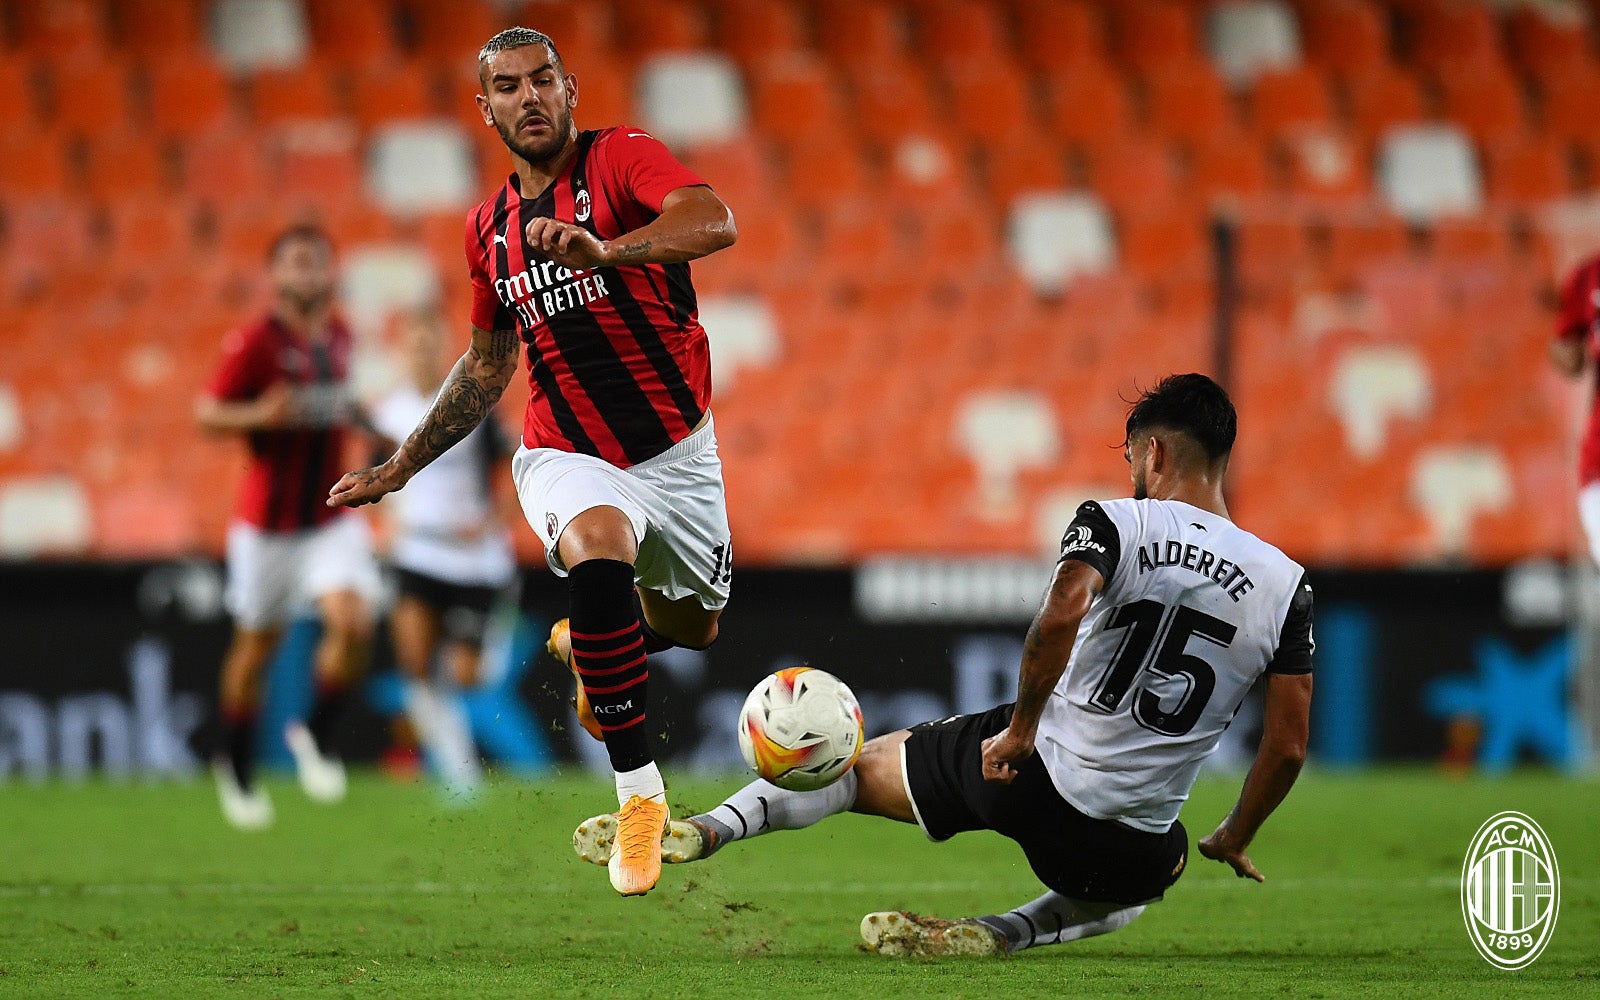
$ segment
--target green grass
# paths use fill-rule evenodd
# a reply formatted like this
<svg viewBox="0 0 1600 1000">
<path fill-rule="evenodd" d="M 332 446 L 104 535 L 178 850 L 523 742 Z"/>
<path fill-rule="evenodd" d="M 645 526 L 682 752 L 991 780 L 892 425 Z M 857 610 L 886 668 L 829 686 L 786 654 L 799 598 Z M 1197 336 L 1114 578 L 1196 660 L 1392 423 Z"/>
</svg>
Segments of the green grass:
<svg viewBox="0 0 1600 1000">
<path fill-rule="evenodd" d="M 572 826 L 608 803 L 609 788 L 586 779 L 498 785 L 471 811 L 443 811 L 426 788 L 359 779 L 346 806 L 315 808 L 285 782 L 272 783 L 279 825 L 266 834 L 242 835 L 223 828 L 208 785 L 0 787 L 0 996 L 297 997 L 589 997 L 1202 996 L 1600 996 L 1600 844 L 1596 784 L 1541 774 L 1453 782 L 1417 770 L 1354 775 L 1308 773 L 1252 851 L 1268 883 L 1244 883 L 1198 856 L 1168 898 L 1120 933 L 998 961 L 894 961 L 857 950 L 857 923 L 869 910 L 896 907 L 953 916 L 1007 909 L 1039 892 L 1018 851 L 992 834 L 972 834 L 932 846 L 913 828 L 851 816 L 732 847 L 703 865 L 670 867 L 647 898 L 618 899 L 601 869 L 577 862 L 568 845 Z M 1539 961 L 1519 974 L 1497 971 L 1474 954 L 1460 919 L 1456 882 L 1469 838 L 1484 818 L 1507 807 L 1527 811 L 1544 826 L 1559 853 L 1564 899 L 1555 938 Z M 1183 817 L 1193 837 L 1208 831 L 1235 796 L 1236 782 L 1207 780 L 1198 787 Z M 674 802 L 700 809 L 715 803 L 735 782 L 683 781 L 673 787 Z"/>
</svg>

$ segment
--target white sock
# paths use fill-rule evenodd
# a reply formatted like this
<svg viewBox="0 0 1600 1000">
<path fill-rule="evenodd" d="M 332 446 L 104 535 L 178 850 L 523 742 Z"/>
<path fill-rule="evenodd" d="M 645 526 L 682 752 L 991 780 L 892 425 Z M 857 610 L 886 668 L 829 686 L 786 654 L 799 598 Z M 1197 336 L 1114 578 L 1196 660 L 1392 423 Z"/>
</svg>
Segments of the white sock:
<svg viewBox="0 0 1600 1000">
<path fill-rule="evenodd" d="M 832 815 L 846 811 L 855 803 L 857 789 L 857 774 L 852 770 L 832 784 L 814 791 L 793 791 L 784 789 L 764 780 L 757 780 L 744 787 L 708 813 L 693 817 L 695 821 L 710 828 L 717 837 L 708 854 L 727 843 L 779 830 L 801 829 Z"/>
<path fill-rule="evenodd" d="M 448 791 L 454 793 L 469 792 L 476 788 L 481 777 L 481 770 L 464 706 L 454 692 L 440 692 L 436 685 L 425 681 L 407 680 L 402 687 L 405 708 L 434 766 Z"/>
<path fill-rule="evenodd" d="M 1047 893 L 1008 913 L 977 918 L 983 923 L 1000 932 L 1007 942 L 1007 951 L 1013 953 L 1030 947 L 1068 942 L 1112 932 L 1125 926 L 1146 910 L 1146 905 L 1095 902 L 1070 898 L 1054 892 Z"/>
<path fill-rule="evenodd" d="M 665 799 L 664 779 L 654 761 L 642 767 L 624 772 L 614 772 L 619 805 L 624 804 L 634 795 L 664 803 Z"/>
</svg>

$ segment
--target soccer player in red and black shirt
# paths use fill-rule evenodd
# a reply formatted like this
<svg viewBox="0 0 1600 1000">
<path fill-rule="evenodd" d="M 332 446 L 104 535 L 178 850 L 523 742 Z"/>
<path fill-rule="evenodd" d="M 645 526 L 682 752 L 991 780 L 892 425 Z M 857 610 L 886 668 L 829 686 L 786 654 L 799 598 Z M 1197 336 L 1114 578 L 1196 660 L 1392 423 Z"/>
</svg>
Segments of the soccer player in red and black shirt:
<svg viewBox="0 0 1600 1000">
<path fill-rule="evenodd" d="M 551 647 L 577 674 L 579 720 L 607 745 L 620 803 L 610 867 L 612 886 L 626 895 L 648 892 L 660 875 L 661 837 L 668 816 L 664 787 L 646 731 L 646 654 L 674 644 L 701 649 L 713 642 L 731 578 L 731 549 L 712 419 L 707 338 L 699 323 L 688 262 L 731 245 L 736 235 L 730 210 L 708 186 L 641 128 L 578 131 L 572 116 L 581 94 L 549 36 L 515 27 L 493 37 L 479 53 L 480 112 L 510 150 L 514 171 L 503 187 L 468 216 L 465 245 L 474 294 L 472 343 L 419 427 L 387 463 L 345 476 L 330 494 L 330 504 L 362 505 L 394 490 L 482 421 L 514 373 L 520 342 L 527 346 L 532 394 L 513 470 L 524 513 L 543 539 L 551 567 L 570 579 L 570 618 L 552 629 Z"/>
<path fill-rule="evenodd" d="M 1556 338 L 1551 345 L 1551 359 L 1561 372 L 1573 378 L 1580 377 L 1600 353 L 1600 255 L 1585 261 L 1572 272 L 1562 290 Z M 1594 396 L 1580 451 L 1580 470 L 1579 514 L 1592 551 L 1600 561 L 1600 393 Z"/>
<path fill-rule="evenodd" d="M 357 414 L 345 390 L 351 346 L 351 333 L 334 312 L 334 253 L 326 234 L 313 227 L 296 227 L 276 238 L 267 257 L 274 300 L 268 315 L 226 336 L 221 363 L 197 408 L 198 422 L 209 433 L 244 435 L 251 457 L 227 538 L 228 607 L 235 623 L 234 637 L 223 664 L 220 695 L 225 755 L 213 767 L 225 816 L 238 828 L 258 828 L 271 824 L 273 811 L 265 792 L 255 786 L 253 771 L 261 676 L 284 625 L 302 600 L 316 601 L 325 629 L 316 656 L 317 699 L 306 722 L 291 724 L 285 734 L 307 794 L 321 801 L 342 799 L 345 787 L 343 766 L 325 753 L 339 716 L 345 688 L 364 665 L 380 583 L 367 523 L 361 516 L 330 509 L 321 501 L 342 470 L 346 429 Z"/>
</svg>

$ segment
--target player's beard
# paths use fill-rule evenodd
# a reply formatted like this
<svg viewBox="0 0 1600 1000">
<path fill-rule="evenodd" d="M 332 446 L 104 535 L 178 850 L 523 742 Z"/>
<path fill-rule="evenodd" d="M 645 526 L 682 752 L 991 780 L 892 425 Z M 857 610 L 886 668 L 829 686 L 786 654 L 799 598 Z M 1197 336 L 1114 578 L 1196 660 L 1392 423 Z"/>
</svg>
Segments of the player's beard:
<svg viewBox="0 0 1600 1000">
<path fill-rule="evenodd" d="M 564 149 L 572 130 L 572 115 L 569 106 L 553 115 L 538 115 L 551 124 L 550 133 L 542 139 L 522 138 L 520 128 L 531 116 L 522 116 L 510 128 L 496 116 L 494 118 L 496 129 L 506 146 L 515 154 L 532 164 L 542 164 L 555 158 Z"/>
<path fill-rule="evenodd" d="M 1133 489 L 1133 498 L 1137 500 L 1144 500 L 1148 499 L 1148 492 L 1146 478 L 1141 471 L 1134 476 Z"/>
</svg>

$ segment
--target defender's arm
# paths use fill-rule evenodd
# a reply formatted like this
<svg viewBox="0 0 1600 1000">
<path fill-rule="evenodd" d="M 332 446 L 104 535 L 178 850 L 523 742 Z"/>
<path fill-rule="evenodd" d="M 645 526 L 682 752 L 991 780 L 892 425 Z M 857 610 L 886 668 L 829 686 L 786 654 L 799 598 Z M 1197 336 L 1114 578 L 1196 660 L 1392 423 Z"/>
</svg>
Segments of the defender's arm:
<svg viewBox="0 0 1600 1000">
<path fill-rule="evenodd" d="M 1550 342 L 1549 355 L 1553 365 L 1561 373 L 1569 377 L 1576 377 L 1582 374 L 1585 364 L 1585 346 L 1582 340 L 1563 338 Z"/>
<path fill-rule="evenodd" d="M 428 412 L 408 438 L 390 458 L 378 466 L 346 474 L 330 491 L 328 505 L 353 507 L 371 503 L 404 486 L 413 475 L 466 436 L 487 416 L 506 388 L 517 368 L 520 340 L 513 329 L 489 331 L 473 327 L 471 346 L 452 370 Z"/>
</svg>

